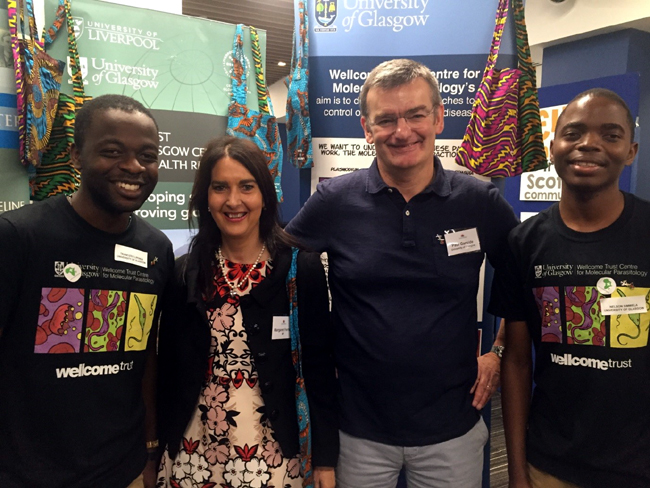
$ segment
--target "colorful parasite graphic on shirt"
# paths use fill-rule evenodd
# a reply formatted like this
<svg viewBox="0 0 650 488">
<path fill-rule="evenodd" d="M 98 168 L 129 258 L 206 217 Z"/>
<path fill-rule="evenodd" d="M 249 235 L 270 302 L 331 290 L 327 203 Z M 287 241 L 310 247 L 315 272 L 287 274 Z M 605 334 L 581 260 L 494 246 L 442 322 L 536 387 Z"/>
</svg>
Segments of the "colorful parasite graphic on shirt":
<svg viewBox="0 0 650 488">
<path fill-rule="evenodd" d="M 40 354 L 65 353 L 88 353 L 145 350 L 152 327 L 157 300 L 157 295 L 137 293 L 115 290 L 64 288 L 43 288 L 39 308 L 39 315 L 36 331 L 34 352 Z"/>
<path fill-rule="evenodd" d="M 635 348 L 647 346 L 650 326 L 650 313 L 641 314 L 637 313 L 626 315 L 616 315 L 611 318 L 611 341 L 612 347 L 623 348 Z M 617 288 L 616 292 L 611 296 L 616 297 L 621 297 L 644 296 L 648 310 L 650 310 L 650 288 Z"/>
<path fill-rule="evenodd" d="M 81 339 L 84 296 L 84 289 L 52 288 L 43 288 L 39 310 L 38 324 L 36 329 L 35 348 L 35 353 L 68 353 L 79 352 Z"/>
<path fill-rule="evenodd" d="M 533 289 L 535 299 L 541 319 L 541 341 L 577 345 L 598 346 L 616 348 L 637 348 L 647 346 L 650 327 L 650 312 L 615 315 L 603 315 L 601 308 L 601 299 L 608 296 L 602 294 L 594 286 L 570 286 L 566 287 L 541 287 Z M 617 287 L 610 297 L 623 297 L 644 296 L 650 311 L 650 288 Z"/>
<path fill-rule="evenodd" d="M 122 333 L 126 308 L 126 292 L 122 291 L 100 290 L 91 290 L 88 306 L 85 341 L 84 348 L 84 352 L 116 351 L 119 347 L 119 343 Z"/>
</svg>

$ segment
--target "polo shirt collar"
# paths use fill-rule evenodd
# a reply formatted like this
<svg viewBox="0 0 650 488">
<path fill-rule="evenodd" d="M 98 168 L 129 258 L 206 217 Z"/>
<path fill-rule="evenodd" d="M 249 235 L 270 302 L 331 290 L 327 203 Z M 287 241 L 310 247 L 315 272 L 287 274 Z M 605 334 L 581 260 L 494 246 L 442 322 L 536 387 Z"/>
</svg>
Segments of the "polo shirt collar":
<svg viewBox="0 0 650 488">
<path fill-rule="evenodd" d="M 449 196 L 451 192 L 451 185 L 448 177 L 438 157 L 434 155 L 434 180 L 421 192 L 422 194 L 433 193 L 439 196 L 444 197 Z M 387 184 L 382 179 L 378 169 L 377 159 L 375 158 L 368 171 L 366 189 L 367 193 L 376 194 L 389 188 Z"/>
</svg>

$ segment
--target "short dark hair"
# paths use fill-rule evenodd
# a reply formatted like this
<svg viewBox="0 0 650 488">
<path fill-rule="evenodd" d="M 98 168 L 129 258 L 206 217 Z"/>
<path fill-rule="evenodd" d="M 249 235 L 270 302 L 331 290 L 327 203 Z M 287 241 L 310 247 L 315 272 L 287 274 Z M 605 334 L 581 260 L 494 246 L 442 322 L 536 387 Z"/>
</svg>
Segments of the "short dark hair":
<svg viewBox="0 0 650 488">
<path fill-rule="evenodd" d="M 194 228 L 194 219 L 198 219 L 198 231 L 191 243 L 191 249 L 197 248 L 199 263 L 199 285 L 208 297 L 212 295 L 213 287 L 211 268 L 215 252 L 222 242 L 221 233 L 208 208 L 208 194 L 212 178 L 213 167 L 222 159 L 228 157 L 240 163 L 253 175 L 262 195 L 263 207 L 259 223 L 260 238 L 264 242 L 272 257 L 277 253 L 278 249 L 297 245 L 295 239 L 285 232 L 280 225 L 279 208 L 273 178 L 269 170 L 267 157 L 252 141 L 231 136 L 225 136 L 209 141 L 201 158 L 190 197 L 190 226 Z"/>
<path fill-rule="evenodd" d="M 80 110 L 76 112 L 75 118 L 74 143 L 78 150 L 82 149 L 85 142 L 86 133 L 91 125 L 96 112 L 114 109 L 123 111 L 129 113 L 138 112 L 143 114 L 150 118 L 154 123 L 158 132 L 158 124 L 150 111 L 140 102 L 128 96 L 115 94 L 106 94 L 85 102 Z"/>
<path fill-rule="evenodd" d="M 556 128 L 559 126 L 565 111 L 572 104 L 584 98 L 591 97 L 599 97 L 606 98 L 623 108 L 626 114 L 627 123 L 630 130 L 630 136 L 631 142 L 634 142 L 635 129 L 636 125 L 631 112 L 626 102 L 615 92 L 611 90 L 603 88 L 592 88 L 581 93 L 576 96 L 570 101 L 562 112 L 561 112 L 556 121 Z"/>
</svg>

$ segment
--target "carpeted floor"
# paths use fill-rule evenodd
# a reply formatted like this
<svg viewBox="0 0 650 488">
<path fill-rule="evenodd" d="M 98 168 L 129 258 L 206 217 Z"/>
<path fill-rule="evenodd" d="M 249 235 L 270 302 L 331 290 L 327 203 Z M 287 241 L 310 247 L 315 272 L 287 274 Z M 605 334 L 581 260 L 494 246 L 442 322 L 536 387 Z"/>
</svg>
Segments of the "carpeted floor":
<svg viewBox="0 0 650 488">
<path fill-rule="evenodd" d="M 490 450 L 490 488 L 507 488 L 508 484 L 507 461 L 505 440 L 502 415 L 501 398 L 500 392 L 497 391 L 492 398 L 491 427 Z"/>
</svg>

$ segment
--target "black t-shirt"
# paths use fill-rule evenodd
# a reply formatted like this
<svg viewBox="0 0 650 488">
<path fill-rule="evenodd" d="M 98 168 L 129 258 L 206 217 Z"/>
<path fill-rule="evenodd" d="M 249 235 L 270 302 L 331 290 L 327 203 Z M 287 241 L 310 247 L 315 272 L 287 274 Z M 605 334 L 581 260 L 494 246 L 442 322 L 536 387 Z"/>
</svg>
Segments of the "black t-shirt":
<svg viewBox="0 0 650 488">
<path fill-rule="evenodd" d="M 559 478 L 586 487 L 650 487 L 650 349 L 648 345 L 650 313 L 622 313 L 650 307 L 650 203 L 625 193 L 625 208 L 619 219 L 607 228 L 591 233 L 572 232 L 562 221 L 557 204 L 513 230 L 509 238 L 513 259 L 508 273 L 497 275 L 491 312 L 506 318 L 526 321 L 535 347 L 535 385 L 528 424 L 527 455 L 531 464 Z M 614 310 L 609 307 L 622 307 L 625 301 L 632 308 Z M 614 297 L 614 302 L 602 300 Z"/>
<path fill-rule="evenodd" d="M 0 484 L 3 488 L 24 487 L 125 487 L 143 470 L 146 459 L 142 379 L 151 329 L 156 326 L 159 302 L 173 265 L 173 255 L 170 242 L 162 233 L 134 215 L 128 230 L 120 234 L 108 234 L 91 226 L 78 216 L 63 196 L 0 215 L 0 390 Z"/>
</svg>

